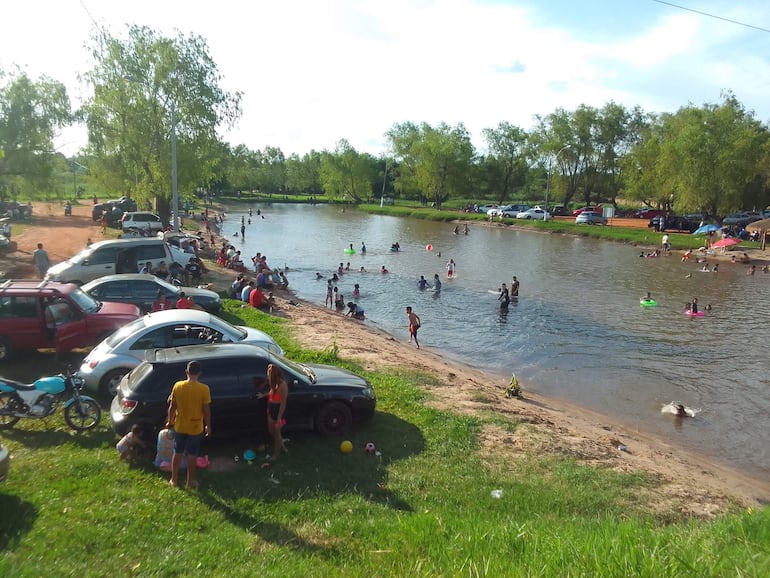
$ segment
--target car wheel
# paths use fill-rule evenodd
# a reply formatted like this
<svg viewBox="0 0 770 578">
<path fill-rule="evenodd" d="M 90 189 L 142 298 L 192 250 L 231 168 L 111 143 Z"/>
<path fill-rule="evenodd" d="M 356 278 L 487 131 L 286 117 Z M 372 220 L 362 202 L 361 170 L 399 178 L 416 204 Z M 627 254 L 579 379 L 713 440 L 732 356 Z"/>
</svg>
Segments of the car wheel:
<svg viewBox="0 0 770 578">
<path fill-rule="evenodd" d="M 342 402 L 332 402 L 323 406 L 317 411 L 315 419 L 315 428 L 318 433 L 324 436 L 328 436 L 339 435 L 346 432 L 352 426 L 352 414 L 350 408 Z"/>
<path fill-rule="evenodd" d="M 130 370 L 123 368 L 112 370 L 105 375 L 100 382 L 99 389 L 100 394 L 111 400 L 117 393 L 117 389 L 119 384 L 122 379 Z"/>
<path fill-rule="evenodd" d="M 0 362 L 6 361 L 11 357 L 12 351 L 12 347 L 10 341 L 4 337 L 0 337 Z"/>
</svg>

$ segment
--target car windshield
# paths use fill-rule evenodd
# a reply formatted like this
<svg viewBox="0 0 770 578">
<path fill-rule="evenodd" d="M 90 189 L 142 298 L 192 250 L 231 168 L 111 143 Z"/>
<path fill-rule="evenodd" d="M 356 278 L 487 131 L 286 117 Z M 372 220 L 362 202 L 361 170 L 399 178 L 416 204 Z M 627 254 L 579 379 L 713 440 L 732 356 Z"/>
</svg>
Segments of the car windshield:
<svg viewBox="0 0 770 578">
<path fill-rule="evenodd" d="M 83 291 L 79 288 L 76 288 L 71 294 L 71 299 L 78 304 L 83 311 L 90 313 L 97 312 L 101 307 L 101 303 Z"/>
<path fill-rule="evenodd" d="M 124 326 L 115 332 L 106 339 L 105 343 L 108 347 L 113 348 L 127 337 L 145 328 L 146 324 L 144 316 Z"/>
<path fill-rule="evenodd" d="M 299 377 L 304 377 L 308 379 L 312 385 L 318 381 L 316 375 L 311 368 L 303 364 L 292 361 L 274 352 L 271 352 L 272 357 L 281 365 L 284 370 L 295 374 Z"/>
<path fill-rule="evenodd" d="M 235 341 L 243 341 L 249 335 L 246 331 L 225 321 L 218 317 L 212 315 L 210 320 L 209 325 Z"/>
</svg>

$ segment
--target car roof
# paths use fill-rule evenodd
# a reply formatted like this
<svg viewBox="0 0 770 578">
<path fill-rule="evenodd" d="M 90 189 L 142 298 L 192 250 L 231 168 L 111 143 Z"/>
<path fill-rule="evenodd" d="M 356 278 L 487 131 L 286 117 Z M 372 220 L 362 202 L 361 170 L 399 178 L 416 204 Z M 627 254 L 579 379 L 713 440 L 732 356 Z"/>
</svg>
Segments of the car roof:
<svg viewBox="0 0 770 578">
<path fill-rule="evenodd" d="M 272 359 L 271 353 L 259 346 L 245 343 L 221 343 L 217 344 L 189 345 L 183 347 L 153 350 L 146 353 L 146 360 L 151 363 L 175 363 L 196 360 L 200 361 L 215 358 L 221 358 L 235 356 L 251 356 Z"/>
<path fill-rule="evenodd" d="M 119 280 L 127 281 L 150 280 L 154 281 L 160 279 L 156 276 L 148 273 L 122 273 L 120 274 L 107 275 L 98 278 L 93 281 L 88 283 L 88 286 L 109 281 L 121 281 Z"/>
<path fill-rule="evenodd" d="M 16 291 L 28 293 L 33 292 L 43 294 L 70 294 L 77 286 L 73 284 L 50 281 L 30 280 L 17 280 L 9 279 L 0 283 L 0 293 Z"/>
<path fill-rule="evenodd" d="M 170 323 L 187 322 L 191 324 L 198 323 L 210 323 L 214 316 L 208 312 L 192 309 L 171 309 L 163 311 L 153 312 L 144 316 L 145 320 L 145 325 L 149 327 Z"/>
</svg>

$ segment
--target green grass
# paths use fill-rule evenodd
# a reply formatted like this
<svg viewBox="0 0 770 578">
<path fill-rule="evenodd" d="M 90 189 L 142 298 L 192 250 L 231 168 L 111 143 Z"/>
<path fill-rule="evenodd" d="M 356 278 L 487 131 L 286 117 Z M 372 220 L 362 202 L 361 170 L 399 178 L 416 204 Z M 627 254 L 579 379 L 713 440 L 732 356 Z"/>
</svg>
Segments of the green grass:
<svg viewBox="0 0 770 578">
<path fill-rule="evenodd" d="M 438 380 L 408 369 L 380 374 L 367 373 L 353 363 L 339 358 L 334 345 L 321 352 L 298 349 L 282 321 L 227 301 L 225 318 L 269 330 L 295 358 L 341 364 L 370 379 L 378 395 L 378 412 L 372 422 L 348 434 L 356 449 L 346 456 L 338 450 L 339 441 L 304 433 L 290 434 L 289 454 L 267 469 L 232 459 L 265 440 L 245 438 L 206 442 L 205 451 L 211 458 L 232 465 L 232 472 L 201 471 L 202 489 L 194 493 L 167 487 L 165 474 L 150 469 L 130 468 L 116 459 L 115 437 L 104 423 L 97 431 L 74 435 L 57 416 L 46 423 L 28 420 L 2 436 L 14 455 L 10 478 L 0 490 L 0 576 L 408 576 L 762 576 L 770 565 L 770 513 L 735 510 L 710 522 L 654 512 L 649 496 L 657 479 L 587 466 L 568 455 L 528 454 L 512 446 L 482 447 L 479 435 L 485 430 L 515 437 L 520 424 L 493 411 L 495 400 L 484 395 L 475 400 L 486 408 L 474 417 L 432 409 L 427 402 Z M 367 441 L 375 442 L 382 455 L 369 457 L 361 449 Z M 503 492 L 499 500 L 491 496 L 492 489 Z"/>
<path fill-rule="evenodd" d="M 623 243 L 636 246 L 649 246 L 660 247 L 662 235 L 649 229 L 630 228 L 612 225 L 611 219 L 609 226 L 578 225 L 572 220 L 550 220 L 546 222 L 520 219 L 504 219 L 502 223 L 522 228 L 558 234 L 567 234 Z M 356 209 L 372 214 L 382 214 L 436 221 L 449 222 L 456 220 L 487 222 L 486 214 L 464 213 L 458 210 L 439 210 L 428 208 L 398 205 L 381 207 L 377 205 L 359 205 Z M 671 246 L 673 250 L 696 249 L 704 244 L 705 235 L 694 236 L 690 234 L 669 232 Z M 760 246 L 759 242 L 742 241 L 741 249 L 754 249 Z M 494 223 L 499 224 L 499 220 L 495 219 Z"/>
</svg>

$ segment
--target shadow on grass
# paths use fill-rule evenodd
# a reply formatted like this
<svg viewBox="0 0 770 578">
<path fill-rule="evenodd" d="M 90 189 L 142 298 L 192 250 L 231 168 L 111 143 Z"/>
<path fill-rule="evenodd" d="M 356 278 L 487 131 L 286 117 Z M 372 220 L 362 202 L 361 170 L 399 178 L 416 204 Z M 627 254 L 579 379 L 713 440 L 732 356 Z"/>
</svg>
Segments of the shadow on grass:
<svg viewBox="0 0 770 578">
<path fill-rule="evenodd" d="M 201 451 L 213 460 L 227 460 L 231 466 L 222 471 L 203 471 L 199 475 L 203 488 L 198 494 L 203 503 L 246 531 L 258 534 L 263 540 L 313 550 L 317 548 L 282 526 L 247 511 L 241 502 L 245 497 L 265 503 L 287 501 L 316 500 L 320 497 L 339 498 L 346 496 L 359 496 L 365 500 L 395 510 L 411 512 L 413 507 L 398 495 L 388 489 L 388 468 L 392 463 L 420 454 L 425 448 L 425 440 L 417 427 L 391 414 L 377 413 L 374 420 L 364 429 L 360 428 L 348 433 L 346 437 L 353 444 L 353 451 L 347 454 L 340 451 L 341 438 L 321 438 L 307 432 L 294 432 L 287 443 L 290 452 L 273 463 L 267 461 L 264 454 L 259 454 L 252 465 L 242 461 L 243 451 L 258 447 L 255 438 L 207 442 Z M 368 442 L 376 444 L 378 455 L 363 450 Z"/>
<path fill-rule="evenodd" d="M 114 445 L 116 441 L 115 435 L 105 422 L 103 414 L 101 424 L 97 429 L 83 432 L 77 432 L 64 425 L 61 411 L 43 420 L 33 419 L 22 419 L 11 429 L 1 430 L 4 438 L 17 442 L 28 450 L 42 449 L 72 443 L 84 449 L 96 449 L 108 445 Z"/>
<path fill-rule="evenodd" d="M 31 503 L 24 501 L 17 496 L 5 494 L 0 494 L 0 528 L 0 552 L 14 548 L 22 541 L 24 537 L 31 529 L 38 516 L 38 510 Z"/>
</svg>

